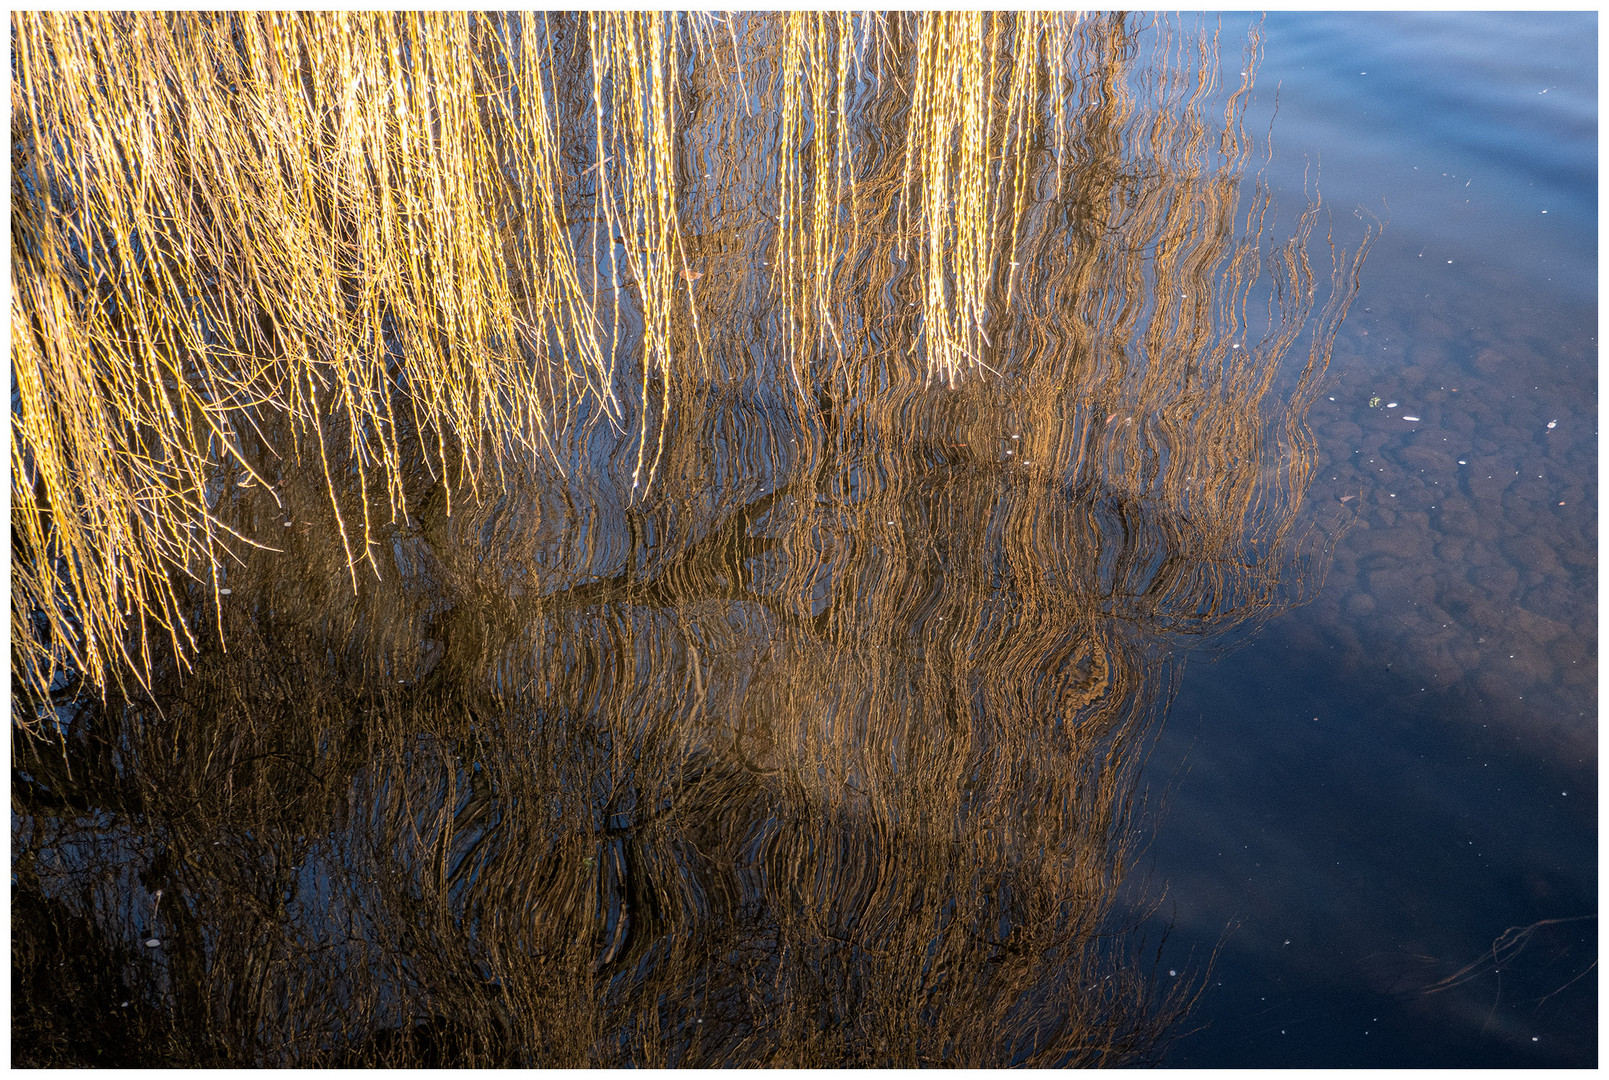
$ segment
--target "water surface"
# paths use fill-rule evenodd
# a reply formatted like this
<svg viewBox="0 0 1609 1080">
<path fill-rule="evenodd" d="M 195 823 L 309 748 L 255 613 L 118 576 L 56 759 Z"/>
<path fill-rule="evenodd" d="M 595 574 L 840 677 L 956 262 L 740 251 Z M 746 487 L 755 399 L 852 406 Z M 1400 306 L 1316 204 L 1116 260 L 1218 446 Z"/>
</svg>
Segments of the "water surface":
<svg viewBox="0 0 1609 1080">
<path fill-rule="evenodd" d="M 450 484 L 468 455 L 399 416 L 396 478 L 409 512 L 376 520 L 361 574 L 335 538 L 379 485 L 348 455 L 326 473 L 289 453 L 294 426 L 264 409 L 239 445 L 265 485 L 217 462 L 217 512 L 242 534 L 273 539 L 181 593 L 199 640 L 192 656 L 158 654 L 151 686 L 13 706 L 61 728 L 62 744 L 13 740 L 14 1045 L 30 1063 L 157 1065 L 1474 1065 L 1591 1063 L 1595 1052 L 1596 625 L 1594 17 L 1376 16 L 1088 21 L 1066 43 L 1067 80 L 1044 92 L 1044 125 L 1011 156 L 1023 217 L 995 203 L 984 233 L 1016 243 L 975 310 L 940 238 L 972 235 L 943 199 L 927 205 L 902 150 L 910 119 L 880 80 L 917 57 L 913 27 L 894 19 L 887 52 L 845 89 L 848 124 L 813 103 L 794 152 L 780 131 L 779 19 L 733 23 L 753 84 L 737 87 L 706 53 L 684 60 L 676 307 L 658 323 L 629 273 L 641 237 L 600 232 L 600 147 L 583 124 L 562 177 L 592 290 L 610 295 L 621 407 L 608 423 L 584 400 L 557 419 L 549 455 L 515 462 L 476 496 Z M 590 118 L 591 80 L 559 60 L 557 106 Z M 797 154 L 793 181 L 819 201 L 805 224 L 772 166 Z M 927 361 L 959 347 L 979 363 L 952 378 Z M 557 17 L 543 29 L 574 47 L 580 23 Z"/>
</svg>

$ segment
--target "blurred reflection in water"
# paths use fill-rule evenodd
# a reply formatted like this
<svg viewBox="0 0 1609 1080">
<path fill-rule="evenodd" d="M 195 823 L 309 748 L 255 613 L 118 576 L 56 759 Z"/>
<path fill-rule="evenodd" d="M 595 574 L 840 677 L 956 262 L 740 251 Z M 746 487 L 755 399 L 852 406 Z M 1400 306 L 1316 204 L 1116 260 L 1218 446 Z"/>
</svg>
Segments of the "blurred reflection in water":
<svg viewBox="0 0 1609 1080">
<path fill-rule="evenodd" d="M 242 549 L 215 619 L 210 589 L 190 585 L 191 626 L 209 628 L 185 672 L 170 655 L 146 692 L 114 690 L 61 708 L 65 746 L 14 737 L 14 1043 L 19 1062 L 232 1065 L 1099 1065 L 1148 1061 L 1188 1006 L 1196 983 L 1153 971 L 1114 896 L 1145 836 L 1136 777 L 1171 692 L 1179 646 L 1263 620 L 1317 581 L 1325 550 L 1298 526 L 1311 450 L 1304 419 L 1362 257 L 1327 251 L 1319 281 L 1307 263 L 1316 205 L 1278 236 L 1265 192 L 1245 176 L 1253 144 L 1238 122 L 1245 93 L 1217 87 L 1219 42 L 1208 33 L 1092 18 L 1066 34 L 1066 75 L 1041 102 L 1066 130 L 1026 137 L 1002 171 L 1023 200 L 1019 223 L 1003 199 L 984 230 L 1015 241 L 970 291 L 950 258 L 967 226 L 910 211 L 907 98 L 878 91 L 934 56 L 924 23 L 894 19 L 838 112 L 767 72 L 805 37 L 831 56 L 830 22 L 786 17 L 735 21 L 748 104 L 708 52 L 685 63 L 679 211 L 689 303 L 645 316 L 639 292 L 620 289 L 620 356 L 636 355 L 651 316 L 684 366 L 621 368 L 642 399 L 621 425 L 592 424 L 580 408 L 554 435 L 558 458 L 533 460 L 449 505 L 433 441 L 402 433 L 407 520 L 373 522 L 375 573 L 351 574 L 334 515 L 387 497 L 328 441 L 335 487 L 287 453 L 293 432 L 268 413 L 239 442 L 271 487 L 230 485 L 218 511 L 241 535 L 271 538 L 283 551 Z M 762 167 L 761 157 L 803 142 L 792 167 Z M 587 72 L 559 70 L 554 84 L 589 94 Z M 978 366 L 933 367 L 944 348 Z"/>
</svg>

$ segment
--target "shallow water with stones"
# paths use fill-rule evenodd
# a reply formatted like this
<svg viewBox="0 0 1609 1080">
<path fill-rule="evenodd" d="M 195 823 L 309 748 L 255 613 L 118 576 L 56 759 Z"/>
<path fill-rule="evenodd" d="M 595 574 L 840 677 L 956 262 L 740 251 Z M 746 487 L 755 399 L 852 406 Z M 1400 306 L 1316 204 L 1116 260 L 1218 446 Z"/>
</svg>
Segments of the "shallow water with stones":
<svg viewBox="0 0 1609 1080">
<path fill-rule="evenodd" d="M 1179 925 L 1174 964 L 1223 946 L 1197 1015 L 1207 1027 L 1175 1045 L 1166 1062 L 1183 1066 L 1589 1066 L 1597 1057 L 1598 371 L 1595 16 L 1273 15 L 1267 51 L 1282 80 L 1280 143 L 1290 184 L 1312 163 L 1325 197 L 1390 213 L 1310 418 L 1317 447 L 1310 508 L 1334 531 L 1333 565 L 1314 602 L 1270 622 L 1244 650 L 1186 675 L 1155 766 L 1178 786 L 1153 852 Z"/>
</svg>

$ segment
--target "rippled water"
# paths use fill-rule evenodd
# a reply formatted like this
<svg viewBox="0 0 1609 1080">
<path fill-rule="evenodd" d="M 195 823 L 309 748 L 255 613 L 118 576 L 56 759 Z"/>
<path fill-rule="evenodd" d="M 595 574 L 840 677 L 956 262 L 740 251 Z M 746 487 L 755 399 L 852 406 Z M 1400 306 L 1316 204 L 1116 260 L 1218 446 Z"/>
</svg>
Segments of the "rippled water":
<svg viewBox="0 0 1609 1080">
<path fill-rule="evenodd" d="M 1097 1064 L 1586 1064 L 1595 1050 L 1596 712 L 1595 264 L 1594 18 L 1279 16 L 1255 25 L 1227 18 L 1080 36 L 1068 158 L 1035 150 L 1011 304 L 995 300 L 983 374 L 946 387 L 922 368 L 913 235 L 892 210 L 903 117 L 859 109 L 861 253 L 839 270 L 813 351 L 793 368 L 776 296 L 784 289 L 765 175 L 740 150 L 766 138 L 712 97 L 693 107 L 686 218 L 704 363 L 672 381 L 672 410 L 561 431 L 557 454 L 451 505 L 425 448 L 408 459 L 410 518 L 385 529 L 380 573 L 353 587 L 321 476 L 248 446 L 275 493 L 229 486 L 231 522 L 280 544 L 231 566 L 221 616 L 192 596 L 205 638 L 189 674 L 169 664 L 152 689 L 63 707 L 64 746 L 15 739 L 13 793 L 14 1051 L 20 1063 L 684 1065 Z M 663 446 L 653 488 L 632 485 L 640 447 Z M 1496 949 L 1500 976 L 1466 967 Z"/>
</svg>

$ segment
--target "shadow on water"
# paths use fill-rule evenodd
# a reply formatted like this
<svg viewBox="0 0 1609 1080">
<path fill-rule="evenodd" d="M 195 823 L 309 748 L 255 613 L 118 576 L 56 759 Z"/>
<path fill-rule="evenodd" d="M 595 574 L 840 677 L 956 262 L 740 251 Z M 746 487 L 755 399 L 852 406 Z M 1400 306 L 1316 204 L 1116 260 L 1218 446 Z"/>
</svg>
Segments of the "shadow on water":
<svg viewBox="0 0 1609 1080">
<path fill-rule="evenodd" d="M 977 322 L 980 372 L 938 381 L 922 358 L 934 345 L 923 224 L 906 218 L 903 100 L 862 81 L 845 125 L 856 181 L 811 227 L 778 231 L 776 180 L 754 175 L 745 146 L 775 138 L 778 87 L 755 78 L 746 117 L 693 58 L 680 161 L 690 303 L 664 320 L 662 340 L 697 363 L 621 376 L 642 398 L 623 424 L 590 423 L 580 407 L 554 434 L 555 449 L 449 500 L 440 457 L 464 452 L 399 418 L 395 472 L 409 515 L 370 523 L 371 562 L 354 573 L 338 525 L 387 500 L 386 479 L 360 467 L 332 413 L 323 470 L 297 461 L 295 427 L 264 407 L 238 428 L 239 461 L 216 462 L 218 519 L 271 547 L 242 546 L 212 585 L 173 575 L 196 646 L 183 657 L 157 644 L 148 690 L 129 680 L 47 704 L 16 690 L 19 717 L 53 717 L 60 739 L 13 733 L 13 1047 L 18 1063 L 153 1065 L 1102 1065 L 1153 1061 L 1198 992 L 1201 977 L 1164 978 L 1118 890 L 1148 834 L 1141 773 L 1185 650 L 1243 632 L 1309 594 L 1328 555 L 1300 512 L 1311 474 L 1306 412 L 1355 284 L 1361 251 L 1316 280 L 1307 260 L 1317 205 L 1274 237 L 1268 192 L 1246 176 L 1252 144 L 1238 121 L 1246 92 L 1218 89 L 1214 35 L 1101 18 L 1071 33 L 1066 142 L 1025 144 L 1013 167 L 1026 200 L 1014 250 Z M 814 240 L 829 218 L 849 236 L 827 282 L 788 278 L 786 245 Z M 781 24 L 753 19 L 732 35 L 756 72 L 773 61 Z M 896 21 L 887 31 L 884 79 L 913 65 L 922 28 Z M 620 356 L 638 347 L 650 317 L 621 289 Z M 574 165 L 576 213 L 596 215 Z M 652 486 L 635 485 L 645 455 L 656 462 Z"/>
</svg>

